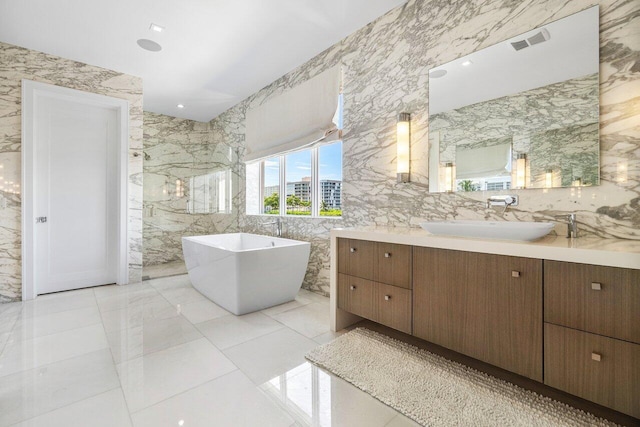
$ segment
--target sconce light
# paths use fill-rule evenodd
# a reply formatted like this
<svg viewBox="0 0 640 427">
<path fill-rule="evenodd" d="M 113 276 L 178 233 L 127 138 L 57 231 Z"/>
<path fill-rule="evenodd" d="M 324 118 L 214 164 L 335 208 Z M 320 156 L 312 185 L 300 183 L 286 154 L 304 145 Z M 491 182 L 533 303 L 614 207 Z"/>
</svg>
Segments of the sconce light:
<svg viewBox="0 0 640 427">
<path fill-rule="evenodd" d="M 549 188 L 553 187 L 553 170 L 551 169 L 547 169 L 545 173 L 545 188 Z"/>
<path fill-rule="evenodd" d="M 445 165 L 445 191 L 448 192 L 453 192 L 454 190 L 454 166 L 452 162 L 447 162 Z"/>
<path fill-rule="evenodd" d="M 526 153 L 521 153 L 517 155 L 516 164 L 516 188 L 526 188 L 526 164 L 527 158 Z"/>
<path fill-rule="evenodd" d="M 405 183 L 410 181 L 410 113 L 399 113 L 397 121 L 397 183 Z"/>
<path fill-rule="evenodd" d="M 182 180 L 178 179 L 176 181 L 176 192 L 175 190 L 176 197 L 183 197 L 184 195 L 184 184 Z"/>
</svg>

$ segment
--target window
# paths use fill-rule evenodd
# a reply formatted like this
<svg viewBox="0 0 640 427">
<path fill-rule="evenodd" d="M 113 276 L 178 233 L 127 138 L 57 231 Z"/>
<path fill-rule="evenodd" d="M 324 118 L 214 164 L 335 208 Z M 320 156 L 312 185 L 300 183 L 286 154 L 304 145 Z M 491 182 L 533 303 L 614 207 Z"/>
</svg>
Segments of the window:
<svg viewBox="0 0 640 427">
<path fill-rule="evenodd" d="M 277 157 L 266 159 L 263 163 L 263 177 L 264 175 L 262 190 L 263 197 L 262 210 L 263 214 L 269 214 L 278 215 L 280 210 L 279 201 L 280 188 L 279 184 L 280 176 L 280 159 Z"/>
<path fill-rule="evenodd" d="M 336 142 L 286 154 L 253 163 L 247 164 L 247 214 L 283 215 L 292 216 L 325 217 L 327 216 L 340 217 L 342 213 L 341 189 L 342 185 L 342 141 Z M 284 194 L 284 200 L 280 199 Z"/>
</svg>

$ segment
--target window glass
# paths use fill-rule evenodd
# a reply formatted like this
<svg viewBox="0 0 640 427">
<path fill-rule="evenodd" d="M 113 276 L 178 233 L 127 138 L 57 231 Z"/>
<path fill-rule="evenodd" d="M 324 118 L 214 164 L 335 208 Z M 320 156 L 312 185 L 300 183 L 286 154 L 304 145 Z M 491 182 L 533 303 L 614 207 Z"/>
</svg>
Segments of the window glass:
<svg viewBox="0 0 640 427">
<path fill-rule="evenodd" d="M 311 203 L 313 191 L 312 187 L 311 150 L 306 150 L 286 155 L 285 161 L 286 169 L 286 215 L 311 215 L 312 211 Z"/>
<path fill-rule="evenodd" d="M 268 214 L 279 215 L 279 204 L 280 182 L 280 164 L 279 157 L 274 157 L 264 161 L 263 195 L 263 213 Z"/>
<path fill-rule="evenodd" d="M 342 187 L 342 141 L 331 144 L 318 147 L 318 153 L 319 205 L 319 216 L 341 216 L 342 212 L 341 185 Z"/>
</svg>

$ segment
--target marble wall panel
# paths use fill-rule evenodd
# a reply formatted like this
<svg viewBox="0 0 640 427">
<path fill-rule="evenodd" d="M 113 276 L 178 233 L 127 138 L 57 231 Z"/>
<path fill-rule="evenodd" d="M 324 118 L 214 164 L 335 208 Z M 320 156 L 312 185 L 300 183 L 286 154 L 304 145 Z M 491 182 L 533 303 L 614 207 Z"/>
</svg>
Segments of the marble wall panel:
<svg viewBox="0 0 640 427">
<path fill-rule="evenodd" d="M 142 96 L 142 82 L 140 78 L 85 64 L 0 42 L 0 168 L 4 181 L 21 182 L 21 80 L 26 79 L 128 100 L 129 104 L 129 217 L 129 279 L 131 283 L 141 281 L 142 253 L 142 118 L 143 113 Z M 8 192 L 6 188 L 0 191 L 0 302 L 12 301 L 21 299 L 21 204 L 20 191 Z"/>
<path fill-rule="evenodd" d="M 229 214 L 219 213 L 212 214 L 206 213 L 193 214 L 193 206 L 188 205 L 191 192 L 198 189 L 190 188 L 190 178 L 222 170 L 237 169 L 237 155 L 232 147 L 219 138 L 217 143 L 214 139 L 215 134 L 209 123 L 203 123 L 146 112 L 144 116 L 144 234 L 143 262 L 145 266 L 156 265 L 183 259 L 181 236 L 215 234 L 236 231 L 238 210 L 236 196 L 236 205 Z M 176 180 L 180 180 L 184 186 L 184 195 L 176 191 Z M 232 181 L 237 181 L 237 171 L 233 176 Z M 237 182 L 234 187 L 237 193 Z"/>
<path fill-rule="evenodd" d="M 405 5 L 391 11 L 250 97 L 212 121 L 218 139 L 234 146 L 243 154 L 245 111 L 341 62 L 344 76 L 343 207 L 344 217 L 340 219 L 285 218 L 285 234 L 312 242 L 312 256 L 303 287 L 325 294 L 329 293 L 329 229 L 338 226 L 382 225 L 387 226 L 415 226 L 424 219 L 487 219 L 516 221 L 539 220 L 557 221 L 555 215 L 577 212 L 583 234 L 622 239 L 640 239 L 640 110 L 640 45 L 637 41 L 637 29 L 640 25 L 640 2 L 619 0 L 586 1 L 528 0 L 517 2 L 502 0 L 447 1 L 443 0 L 410 0 Z M 584 9 L 595 3 L 600 5 L 600 97 L 601 185 L 596 187 L 516 191 L 521 197 L 519 207 L 505 214 L 483 208 L 487 194 L 428 194 L 428 74 L 429 69 Z M 400 112 L 410 112 L 412 116 L 412 183 L 398 185 L 395 180 L 395 117 Z M 242 230 L 271 233 L 270 226 L 262 225 L 266 218 L 244 215 L 243 164 L 238 165 L 240 187 L 236 201 L 240 210 L 239 225 Z"/>
</svg>

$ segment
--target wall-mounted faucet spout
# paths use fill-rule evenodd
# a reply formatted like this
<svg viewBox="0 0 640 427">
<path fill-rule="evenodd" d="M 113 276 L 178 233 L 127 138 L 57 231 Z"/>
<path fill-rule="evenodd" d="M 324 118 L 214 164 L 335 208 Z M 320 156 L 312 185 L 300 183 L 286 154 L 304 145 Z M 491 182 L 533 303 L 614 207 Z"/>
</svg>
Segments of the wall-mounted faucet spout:
<svg viewBox="0 0 640 427">
<path fill-rule="evenodd" d="M 506 212 L 509 206 L 517 206 L 519 202 L 519 197 L 516 195 L 499 195 L 497 196 L 491 196 L 487 199 L 486 204 L 486 208 L 488 209 L 493 206 L 504 206 L 503 214 Z"/>
</svg>

